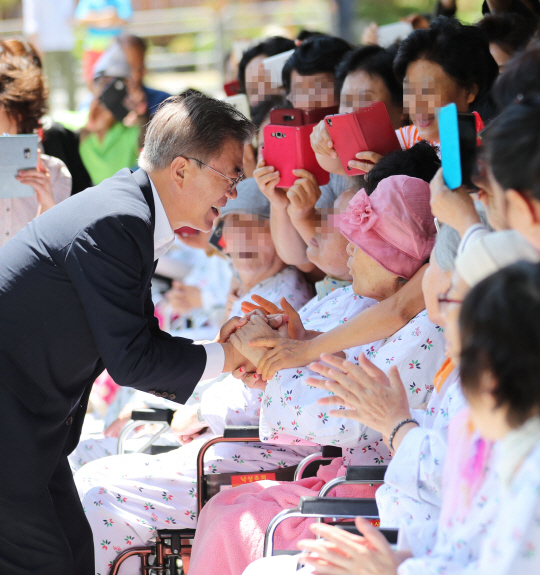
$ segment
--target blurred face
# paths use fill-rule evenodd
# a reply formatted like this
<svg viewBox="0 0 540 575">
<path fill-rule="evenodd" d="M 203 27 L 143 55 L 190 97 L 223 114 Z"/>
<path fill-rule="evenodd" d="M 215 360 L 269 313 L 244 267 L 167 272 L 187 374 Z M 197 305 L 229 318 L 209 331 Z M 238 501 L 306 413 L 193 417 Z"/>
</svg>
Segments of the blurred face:
<svg viewBox="0 0 540 575">
<path fill-rule="evenodd" d="M 289 95 L 287 96 L 295 108 L 306 110 L 335 106 L 339 104 L 335 94 L 335 79 L 333 73 L 323 73 L 312 75 L 302 76 L 293 70 L 291 74 L 291 86 Z"/>
<path fill-rule="evenodd" d="M 513 56 L 513 54 L 511 54 L 502 49 L 498 44 L 493 42 L 489 44 L 489 49 L 492 56 L 496 62 L 499 67 L 499 73 L 502 73 L 505 69 L 507 64 Z"/>
<path fill-rule="evenodd" d="M 355 294 L 374 299 L 378 301 L 383 301 L 398 291 L 399 287 L 397 281 L 397 277 L 383 267 L 359 248 L 350 242 L 347 247 L 347 253 L 349 257 L 347 264 L 353 279 L 353 290 Z"/>
<path fill-rule="evenodd" d="M 497 231 L 508 229 L 509 225 L 507 219 L 507 202 L 504 191 L 494 177 L 492 172 L 486 164 L 481 163 L 480 173 L 472 178 L 473 182 L 479 189 L 478 194 L 478 198 L 484 205 L 489 224 Z"/>
<path fill-rule="evenodd" d="M 432 251 L 430 259 L 430 263 L 424 275 L 422 282 L 422 289 L 426 306 L 426 310 L 428 314 L 428 318 L 432 323 L 444 327 L 444 318 L 440 312 L 438 299 L 438 295 L 447 293 L 451 286 L 452 278 L 451 272 L 445 272 L 439 267 Z"/>
<path fill-rule="evenodd" d="M 122 48 L 131 70 L 130 80 L 134 87 L 141 87 L 146 71 L 143 52 L 139 49 L 129 45 L 123 46 Z"/>
<path fill-rule="evenodd" d="M 362 70 L 359 70 L 348 74 L 343 84 L 340 96 L 340 102 L 339 113 L 349 113 L 359 109 L 359 108 L 369 106 L 376 102 L 383 102 L 387 107 L 393 126 L 397 129 L 402 126 L 403 114 L 403 110 L 400 106 L 396 106 L 393 102 L 391 94 L 382 78 L 377 75 L 371 75 Z"/>
<path fill-rule="evenodd" d="M 459 112 L 468 112 L 470 104 L 475 100 L 477 90 L 471 92 L 460 86 L 446 73 L 442 67 L 435 63 L 424 59 L 419 59 L 409 64 L 403 83 L 404 93 L 404 109 L 410 116 L 422 139 L 435 142 L 439 141 L 438 123 L 436 117 L 436 111 L 449 103 L 455 103 Z"/>
<path fill-rule="evenodd" d="M 307 256 L 310 261 L 332 278 L 342 280 L 351 280 L 350 270 L 347 265 L 348 256 L 347 251 L 348 240 L 339 232 L 339 223 L 336 214 L 340 214 L 346 210 L 348 202 L 354 194 L 345 192 L 336 201 L 333 209 L 324 211 L 321 215 L 321 225 L 317 229 L 316 235 L 310 240 L 307 250 Z"/>
<path fill-rule="evenodd" d="M 7 133 L 11 135 L 18 135 L 18 129 L 17 122 L 10 116 L 7 113 L 0 104 L 0 134 Z"/>
<path fill-rule="evenodd" d="M 223 237 L 225 244 L 224 253 L 230 254 L 234 268 L 240 272 L 259 271 L 271 267 L 278 257 L 271 237 L 269 220 L 264 220 L 255 215 L 245 214 L 227 214 L 223 229 Z"/>
<path fill-rule="evenodd" d="M 279 86 L 277 87 L 272 87 L 271 76 L 270 72 L 266 70 L 263 65 L 263 61 L 268 56 L 261 54 L 250 61 L 246 67 L 245 72 L 245 85 L 246 93 L 250 105 L 254 106 L 262 101 L 267 97 L 274 94 L 278 95 L 283 94 L 283 88 Z"/>
<path fill-rule="evenodd" d="M 232 182 L 221 174 L 233 179 L 238 178 L 243 169 L 243 158 L 244 146 L 240 142 L 230 141 L 225 144 L 219 156 L 206 162 L 210 167 L 222 173 L 217 173 L 208 167 L 198 164 L 198 162 L 181 157 L 176 158 L 171 165 L 172 188 L 171 200 L 167 214 L 174 230 L 182 226 L 189 226 L 202 231 L 207 232 L 211 230 L 214 222 L 219 215 L 220 208 L 224 207 L 229 199 L 235 199 L 237 195 L 236 189 L 231 191 Z"/>
<path fill-rule="evenodd" d="M 454 272 L 451 286 L 447 293 L 444 295 L 445 299 L 454 301 L 441 303 L 439 310 L 444 322 L 446 346 L 447 354 L 452 360 L 457 367 L 460 361 L 461 343 L 459 325 L 459 316 L 464 298 L 470 289 L 457 272 Z"/>
</svg>

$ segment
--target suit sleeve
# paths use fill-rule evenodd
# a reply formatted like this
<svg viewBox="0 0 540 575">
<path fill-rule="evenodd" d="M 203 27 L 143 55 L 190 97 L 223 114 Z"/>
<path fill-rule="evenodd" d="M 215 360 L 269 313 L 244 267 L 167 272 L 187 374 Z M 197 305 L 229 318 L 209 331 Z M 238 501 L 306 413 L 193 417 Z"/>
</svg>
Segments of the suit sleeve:
<svg viewBox="0 0 540 575">
<path fill-rule="evenodd" d="M 204 371 L 206 363 L 206 353 L 204 347 L 180 338 L 174 338 L 160 331 L 153 314 L 153 305 L 143 286 L 144 252 L 149 250 L 153 241 L 149 227 L 141 218 L 123 216 L 103 218 L 94 222 L 78 235 L 67 249 L 65 260 L 65 268 L 79 296 L 100 354 L 110 375 L 119 385 L 128 386 L 144 391 L 154 391 L 158 395 L 183 404 L 189 397 Z"/>
</svg>

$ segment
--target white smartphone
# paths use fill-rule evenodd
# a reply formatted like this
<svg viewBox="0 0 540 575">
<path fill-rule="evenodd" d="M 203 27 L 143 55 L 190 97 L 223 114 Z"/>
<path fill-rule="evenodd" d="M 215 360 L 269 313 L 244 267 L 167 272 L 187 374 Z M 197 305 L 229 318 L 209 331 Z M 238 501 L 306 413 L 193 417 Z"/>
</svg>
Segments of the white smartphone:
<svg viewBox="0 0 540 575">
<path fill-rule="evenodd" d="M 275 88 L 283 86 L 282 79 L 282 71 L 284 66 L 287 61 L 293 54 L 295 50 L 294 49 L 263 59 L 263 65 L 266 71 L 270 72 L 271 80 L 271 87 Z"/>
<path fill-rule="evenodd" d="M 37 156 L 38 136 L 33 134 L 27 135 L 6 135 L 0 136 L 0 198 L 31 197 L 35 195 L 35 191 L 31 186 L 20 183 L 16 178 L 20 170 L 36 169 L 37 165 Z"/>
<path fill-rule="evenodd" d="M 378 41 L 380 46 L 384 47 L 388 47 L 397 41 L 400 41 L 406 38 L 413 30 L 413 28 L 411 24 L 407 22 L 398 22 L 378 27 Z"/>
<path fill-rule="evenodd" d="M 231 105 L 244 115 L 247 119 L 251 120 L 251 115 L 249 103 L 246 94 L 236 94 L 238 95 L 229 96 L 224 98 L 225 102 Z"/>
</svg>

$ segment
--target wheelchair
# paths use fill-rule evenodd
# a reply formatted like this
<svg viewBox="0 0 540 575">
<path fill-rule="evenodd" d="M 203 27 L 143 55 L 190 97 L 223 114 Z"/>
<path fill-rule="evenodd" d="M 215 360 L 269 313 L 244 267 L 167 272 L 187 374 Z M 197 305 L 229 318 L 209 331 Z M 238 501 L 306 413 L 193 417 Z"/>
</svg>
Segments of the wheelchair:
<svg viewBox="0 0 540 575">
<path fill-rule="evenodd" d="M 321 448 L 321 452 L 310 455 L 297 466 L 264 472 L 237 474 L 227 473 L 204 475 L 204 457 L 209 448 L 219 443 L 233 442 L 260 443 L 259 428 L 255 426 L 230 426 L 225 429 L 222 436 L 218 436 L 206 442 L 200 450 L 197 459 L 197 509 L 199 513 L 207 501 L 226 487 L 267 479 L 282 481 L 290 481 L 315 475 L 320 465 L 330 464 L 333 459 L 342 455 L 341 448 L 330 446 Z M 157 531 L 155 543 L 150 546 L 129 548 L 119 553 L 115 559 L 109 571 L 109 575 L 118 575 L 122 563 L 131 557 L 139 557 L 143 575 L 182 575 L 188 573 L 192 542 L 195 535 L 195 529 L 163 529 Z M 118 454 L 125 453 L 125 441 L 132 429 L 145 424 L 159 424 L 159 429 L 136 453 L 145 452 L 155 455 L 176 449 L 176 446 L 157 446 L 152 443 L 169 428 L 175 411 L 167 409 L 143 409 L 132 412 L 132 419 L 123 429 L 119 437 Z"/>
</svg>

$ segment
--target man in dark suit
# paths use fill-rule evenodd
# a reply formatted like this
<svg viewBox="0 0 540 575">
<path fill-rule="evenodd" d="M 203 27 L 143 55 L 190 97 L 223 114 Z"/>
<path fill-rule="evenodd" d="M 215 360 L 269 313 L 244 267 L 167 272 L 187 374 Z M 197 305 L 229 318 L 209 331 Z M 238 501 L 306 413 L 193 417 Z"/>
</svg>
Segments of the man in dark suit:
<svg viewBox="0 0 540 575">
<path fill-rule="evenodd" d="M 232 107 L 200 94 L 171 99 L 160 110 L 149 125 L 138 171 L 122 170 L 110 179 L 63 202 L 36 219 L 0 249 L 0 574 L 5 575 L 94 575 L 92 536 L 78 497 L 66 457 L 77 445 L 91 387 L 96 377 L 106 368 L 118 384 L 132 387 L 182 403 L 188 398 L 197 382 L 240 366 L 244 361 L 225 340 L 244 320 L 231 320 L 222 329 L 218 342 L 201 345 L 159 331 L 149 289 L 157 258 L 167 251 L 174 238 L 173 230 L 187 225 L 207 232 L 227 200 L 236 198 L 236 185 L 242 176 L 243 145 L 253 137 L 254 126 Z"/>
</svg>

